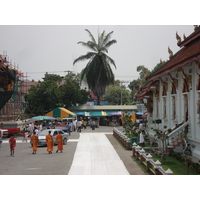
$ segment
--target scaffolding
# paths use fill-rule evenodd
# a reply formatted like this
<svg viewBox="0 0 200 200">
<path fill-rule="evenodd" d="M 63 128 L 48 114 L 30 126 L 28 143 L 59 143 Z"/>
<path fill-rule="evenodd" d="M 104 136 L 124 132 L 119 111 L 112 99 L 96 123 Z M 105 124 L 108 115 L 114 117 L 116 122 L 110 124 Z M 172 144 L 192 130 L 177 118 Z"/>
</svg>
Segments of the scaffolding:
<svg viewBox="0 0 200 200">
<path fill-rule="evenodd" d="M 1 105 L 0 116 L 0 121 L 4 121 L 17 120 L 24 112 L 24 110 L 23 106 L 25 102 L 24 97 L 25 93 L 27 90 L 27 78 L 26 81 L 24 80 L 25 76 L 17 70 L 20 68 L 14 64 L 13 66 L 12 61 L 11 59 L 10 62 L 6 52 L 4 52 L 3 55 L 0 55 L 0 95 L 1 99 L 4 99 L 0 101 Z"/>
</svg>

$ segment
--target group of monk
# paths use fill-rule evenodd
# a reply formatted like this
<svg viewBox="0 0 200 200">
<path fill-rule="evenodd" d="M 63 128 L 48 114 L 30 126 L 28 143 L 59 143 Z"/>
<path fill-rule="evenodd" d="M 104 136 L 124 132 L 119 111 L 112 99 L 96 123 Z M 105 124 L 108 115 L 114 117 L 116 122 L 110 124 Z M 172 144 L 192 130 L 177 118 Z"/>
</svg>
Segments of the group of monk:
<svg viewBox="0 0 200 200">
<path fill-rule="evenodd" d="M 52 154 L 54 144 L 53 137 L 51 134 L 51 132 L 50 130 L 48 135 L 46 135 L 47 150 L 49 154 Z M 31 154 L 36 154 L 38 142 L 38 135 L 37 137 L 36 132 L 34 132 L 32 136 L 31 134 L 30 140 L 32 141 L 32 145 L 33 153 Z M 56 135 L 56 139 L 58 142 L 57 149 L 56 153 L 58 153 L 59 150 L 62 154 L 63 148 L 63 141 L 61 132 L 60 132 Z"/>
</svg>

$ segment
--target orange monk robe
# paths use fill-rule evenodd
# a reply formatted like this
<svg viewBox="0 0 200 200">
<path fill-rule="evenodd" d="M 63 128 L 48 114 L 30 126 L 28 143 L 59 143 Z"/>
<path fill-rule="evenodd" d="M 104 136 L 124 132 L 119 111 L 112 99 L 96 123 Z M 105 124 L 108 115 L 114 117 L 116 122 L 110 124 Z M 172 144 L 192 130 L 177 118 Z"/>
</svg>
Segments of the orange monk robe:
<svg viewBox="0 0 200 200">
<path fill-rule="evenodd" d="M 37 151 L 38 140 L 38 136 L 36 135 L 31 135 L 30 140 L 32 141 L 32 145 L 33 151 Z"/>
<path fill-rule="evenodd" d="M 61 134 L 57 134 L 56 137 L 57 142 L 58 140 L 58 150 L 61 150 L 62 152 L 63 148 L 63 144 L 62 135 Z"/>
<path fill-rule="evenodd" d="M 47 136 L 46 134 L 47 147 L 47 151 L 53 151 L 53 144 L 54 146 L 53 141 L 53 136 L 49 134 Z"/>
</svg>

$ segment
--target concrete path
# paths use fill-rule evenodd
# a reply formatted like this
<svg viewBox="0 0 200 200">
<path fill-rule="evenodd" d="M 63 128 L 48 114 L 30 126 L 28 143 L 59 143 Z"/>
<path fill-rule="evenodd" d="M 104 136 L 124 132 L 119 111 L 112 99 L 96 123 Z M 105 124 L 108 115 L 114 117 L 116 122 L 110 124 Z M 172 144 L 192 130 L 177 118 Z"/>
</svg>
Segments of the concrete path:
<svg viewBox="0 0 200 200">
<path fill-rule="evenodd" d="M 69 171 L 68 175 L 129 175 L 129 173 L 126 168 L 124 164 L 107 138 L 104 133 L 99 133 L 95 132 L 91 133 L 87 133 L 87 129 L 84 132 L 80 134 L 80 136 L 76 151 L 75 153 L 73 162 Z"/>
</svg>

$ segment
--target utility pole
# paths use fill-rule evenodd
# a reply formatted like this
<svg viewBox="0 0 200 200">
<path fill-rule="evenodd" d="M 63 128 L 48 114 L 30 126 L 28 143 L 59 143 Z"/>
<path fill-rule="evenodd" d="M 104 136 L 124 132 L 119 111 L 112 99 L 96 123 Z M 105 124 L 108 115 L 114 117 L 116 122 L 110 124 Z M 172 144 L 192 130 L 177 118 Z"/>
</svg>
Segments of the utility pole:
<svg viewBox="0 0 200 200">
<path fill-rule="evenodd" d="M 120 81 L 120 85 L 121 97 L 121 106 L 122 104 L 122 84 L 124 83 L 128 83 L 130 81 Z"/>
</svg>

